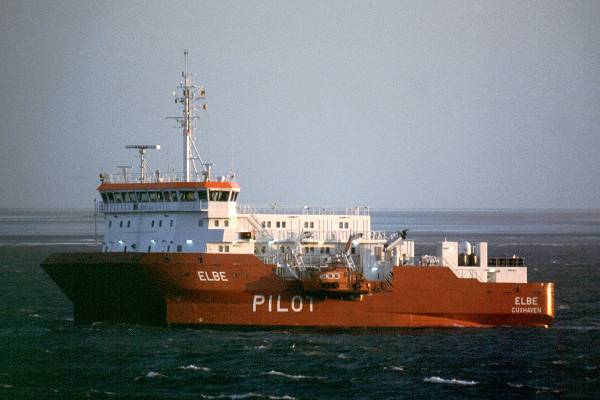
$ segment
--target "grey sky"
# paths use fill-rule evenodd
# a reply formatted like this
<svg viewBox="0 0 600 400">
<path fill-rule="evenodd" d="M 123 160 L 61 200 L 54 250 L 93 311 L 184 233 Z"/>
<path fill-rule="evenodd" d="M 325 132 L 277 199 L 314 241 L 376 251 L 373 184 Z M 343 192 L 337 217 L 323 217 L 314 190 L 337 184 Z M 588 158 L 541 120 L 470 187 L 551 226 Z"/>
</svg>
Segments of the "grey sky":
<svg viewBox="0 0 600 400">
<path fill-rule="evenodd" d="M 427 208 L 600 208 L 600 1 L 531 2 L 435 2 L 297 1 L 175 2 L 33 2 L 0 0 L 0 207 L 85 207 L 92 203 L 100 172 L 116 172 L 115 165 L 134 162 L 134 155 L 123 148 L 126 143 L 160 143 L 163 149 L 149 156 L 153 168 L 181 170 L 181 133 L 163 117 L 180 113 L 170 94 L 180 80 L 184 47 L 190 49 L 190 68 L 207 88 L 209 111 L 201 122 L 198 140 L 205 158 L 215 162 L 218 170 L 236 169 L 242 188 L 241 202 L 258 203 L 346 205 L 365 204 L 378 207 Z"/>
</svg>

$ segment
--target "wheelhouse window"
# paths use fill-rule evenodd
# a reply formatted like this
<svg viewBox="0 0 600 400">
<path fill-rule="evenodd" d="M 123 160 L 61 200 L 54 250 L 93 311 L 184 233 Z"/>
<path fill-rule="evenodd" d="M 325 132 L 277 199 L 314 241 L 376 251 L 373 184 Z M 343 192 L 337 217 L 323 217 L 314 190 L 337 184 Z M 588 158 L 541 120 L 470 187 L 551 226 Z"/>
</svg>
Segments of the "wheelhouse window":
<svg viewBox="0 0 600 400">
<path fill-rule="evenodd" d="M 164 193 L 163 191 L 163 197 L 165 201 L 170 202 L 171 200 L 171 195 L 169 191 L 165 191 Z"/>
<path fill-rule="evenodd" d="M 196 197 L 195 192 L 191 191 L 181 191 L 180 193 L 179 191 L 181 201 L 187 201 L 187 202 L 196 200 Z"/>
<path fill-rule="evenodd" d="M 103 202 L 107 202 L 108 200 L 107 194 L 105 193 L 101 193 L 102 200 Z"/>
<path fill-rule="evenodd" d="M 134 192 L 127 192 L 127 201 L 132 203 L 137 202 L 137 200 L 136 196 Z"/>
<path fill-rule="evenodd" d="M 201 201 L 206 201 L 207 199 L 207 194 L 206 190 L 199 190 L 198 193 L 198 199 Z"/>
<path fill-rule="evenodd" d="M 149 196 L 148 192 L 138 192 L 136 193 L 138 201 L 139 202 L 149 202 L 150 199 Z"/>
<path fill-rule="evenodd" d="M 231 197 L 230 201 L 234 202 L 236 201 L 239 194 L 239 192 L 237 192 L 233 191 L 232 193 L 231 191 Z"/>
<path fill-rule="evenodd" d="M 178 201 L 178 195 L 176 191 L 172 191 L 170 192 L 171 194 L 171 201 L 175 201 L 174 202 Z"/>
<path fill-rule="evenodd" d="M 211 201 L 214 201 L 227 202 L 229 198 L 229 191 L 210 190 L 209 193 L 209 197 Z"/>
<path fill-rule="evenodd" d="M 114 202 L 114 198 L 113 193 L 109 192 L 107 194 L 108 201 L 111 203 Z"/>
<path fill-rule="evenodd" d="M 151 202 L 155 202 L 158 201 L 157 192 L 149 192 L 149 197 Z"/>
</svg>

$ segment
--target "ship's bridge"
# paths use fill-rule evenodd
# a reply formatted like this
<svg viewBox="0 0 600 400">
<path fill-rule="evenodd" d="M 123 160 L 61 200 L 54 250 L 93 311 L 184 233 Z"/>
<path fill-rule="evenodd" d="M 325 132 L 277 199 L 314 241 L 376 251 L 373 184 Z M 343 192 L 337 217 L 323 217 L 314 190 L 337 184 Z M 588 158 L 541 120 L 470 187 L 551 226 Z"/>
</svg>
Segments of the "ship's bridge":
<svg viewBox="0 0 600 400">
<path fill-rule="evenodd" d="M 99 206 L 99 211 L 106 213 L 179 211 L 207 211 L 211 216 L 224 218 L 232 216 L 235 212 L 235 206 L 240 190 L 239 184 L 231 181 L 213 181 L 191 182 L 169 181 L 135 183 L 137 182 L 120 182 L 104 181 L 97 189 L 102 197 L 102 201 Z"/>
</svg>

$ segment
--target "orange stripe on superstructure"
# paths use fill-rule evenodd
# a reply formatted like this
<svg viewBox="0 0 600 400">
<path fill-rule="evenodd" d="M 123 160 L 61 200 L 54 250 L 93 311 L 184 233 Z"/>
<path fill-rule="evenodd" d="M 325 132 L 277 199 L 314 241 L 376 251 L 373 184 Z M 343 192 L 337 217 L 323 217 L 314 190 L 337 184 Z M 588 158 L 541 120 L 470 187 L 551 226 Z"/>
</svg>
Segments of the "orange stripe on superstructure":
<svg viewBox="0 0 600 400">
<path fill-rule="evenodd" d="M 168 182 L 146 183 L 103 183 L 97 187 L 97 191 L 138 190 L 149 190 L 182 189 L 195 189 L 199 188 L 220 189 L 233 189 L 240 188 L 239 184 L 234 182 L 221 182 L 210 181 L 206 182 Z"/>
</svg>

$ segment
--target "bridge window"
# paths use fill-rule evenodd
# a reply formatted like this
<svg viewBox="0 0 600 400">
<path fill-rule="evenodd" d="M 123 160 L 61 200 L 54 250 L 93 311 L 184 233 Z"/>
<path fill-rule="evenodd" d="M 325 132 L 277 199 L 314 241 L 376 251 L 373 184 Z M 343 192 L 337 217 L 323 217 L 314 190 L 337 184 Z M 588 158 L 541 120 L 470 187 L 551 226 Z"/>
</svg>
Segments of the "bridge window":
<svg viewBox="0 0 600 400">
<path fill-rule="evenodd" d="M 180 192 L 180 200 L 183 201 L 195 201 L 196 199 L 195 192 L 189 191 L 184 191 Z"/>
<path fill-rule="evenodd" d="M 264 228 L 266 227 L 266 222 L 264 221 L 261 222 L 261 227 Z"/>
<path fill-rule="evenodd" d="M 310 228 L 314 228 L 314 222 L 310 222 Z"/>
<path fill-rule="evenodd" d="M 309 225 L 308 221 L 305 221 L 304 224 L 304 228 L 308 228 L 309 226 Z"/>
<path fill-rule="evenodd" d="M 163 196 L 162 192 L 158 191 L 160 192 L 156 192 L 157 200 L 159 201 L 163 201 Z"/>
<path fill-rule="evenodd" d="M 218 251 L 221 252 L 223 252 L 223 245 L 219 245 L 218 247 Z"/>
<path fill-rule="evenodd" d="M 136 196 L 134 192 L 127 192 L 127 201 L 130 202 L 136 202 Z"/>
<path fill-rule="evenodd" d="M 166 191 L 164 193 L 163 191 L 163 196 L 164 200 L 168 202 L 171 201 L 171 197 L 170 192 Z"/>
<path fill-rule="evenodd" d="M 200 201 L 206 201 L 207 199 L 207 195 L 206 190 L 199 190 L 198 193 L 198 197 Z"/>
<path fill-rule="evenodd" d="M 122 201 L 122 197 L 120 192 L 115 192 L 114 194 L 113 192 L 114 199 L 116 203 L 121 203 Z"/>
<path fill-rule="evenodd" d="M 172 191 L 170 192 L 171 194 L 171 201 L 175 201 L 174 202 L 178 201 L 178 196 L 176 191 Z"/>
<path fill-rule="evenodd" d="M 114 198 L 113 193 L 109 192 L 107 194 L 108 200 L 110 203 L 114 202 Z"/>
<path fill-rule="evenodd" d="M 210 190 L 209 193 L 209 197 L 211 201 L 219 201 L 224 202 L 228 201 L 229 197 L 229 191 L 224 191 Z"/>
<path fill-rule="evenodd" d="M 136 193 L 138 201 L 139 202 L 149 202 L 150 199 L 149 196 L 148 192 L 138 192 Z"/>
<path fill-rule="evenodd" d="M 158 192 L 149 192 L 149 197 L 151 202 L 156 202 L 158 200 L 157 193 Z"/>
<path fill-rule="evenodd" d="M 108 198 L 107 200 L 107 196 L 106 193 L 101 193 L 102 200 L 103 202 L 107 202 Z"/>
<path fill-rule="evenodd" d="M 177 245 L 177 252 L 182 252 L 182 245 Z"/>
<path fill-rule="evenodd" d="M 225 245 L 224 247 L 224 251 L 227 252 L 229 252 L 229 245 Z"/>
<path fill-rule="evenodd" d="M 123 226 L 123 221 L 120 221 L 119 228 L 122 228 Z"/>
<path fill-rule="evenodd" d="M 271 221 L 267 221 L 267 228 L 271 228 Z"/>
<path fill-rule="evenodd" d="M 108 228 L 110 229 L 112 226 L 112 221 L 109 221 Z"/>
<path fill-rule="evenodd" d="M 239 194 L 239 192 L 232 192 L 231 196 L 231 200 L 230 201 L 234 202 L 236 201 Z"/>
</svg>

